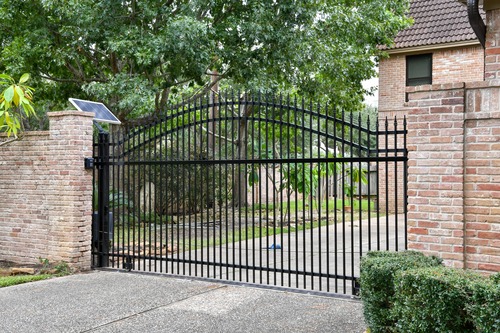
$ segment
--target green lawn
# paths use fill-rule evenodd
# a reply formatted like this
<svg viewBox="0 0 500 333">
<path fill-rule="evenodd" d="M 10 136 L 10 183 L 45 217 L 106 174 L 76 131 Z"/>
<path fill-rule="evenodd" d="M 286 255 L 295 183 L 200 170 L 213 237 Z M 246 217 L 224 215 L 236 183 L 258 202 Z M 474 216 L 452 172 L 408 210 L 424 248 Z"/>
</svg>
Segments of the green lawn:
<svg viewBox="0 0 500 333">
<path fill-rule="evenodd" d="M 41 274 L 39 275 L 24 275 L 10 276 L 0 277 L 0 288 L 5 287 L 11 286 L 24 283 L 42 280 L 50 278 L 54 276 L 55 275 L 47 274 Z"/>
<path fill-rule="evenodd" d="M 271 203 L 265 204 L 256 204 L 247 208 L 248 211 L 254 211 L 265 210 L 269 211 L 282 210 L 286 212 L 288 211 L 292 212 L 313 211 L 313 213 L 318 213 L 318 202 L 315 200 L 300 200 L 296 201 L 283 202 L 276 204 Z M 344 199 L 332 199 L 322 201 L 321 206 L 321 213 L 325 214 L 334 210 L 341 211 L 344 206 L 352 207 L 353 211 L 359 211 L 360 202 L 358 198 L 352 198 L 352 200 L 348 198 Z M 375 203 L 366 199 L 361 199 L 361 211 L 366 212 L 370 209 L 375 211 Z"/>
</svg>

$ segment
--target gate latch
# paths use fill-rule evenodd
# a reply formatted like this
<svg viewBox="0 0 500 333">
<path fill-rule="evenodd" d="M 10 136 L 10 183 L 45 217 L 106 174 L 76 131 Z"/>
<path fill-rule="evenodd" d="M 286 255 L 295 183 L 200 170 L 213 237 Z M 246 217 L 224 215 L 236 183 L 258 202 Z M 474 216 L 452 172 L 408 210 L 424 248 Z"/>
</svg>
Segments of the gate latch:
<svg viewBox="0 0 500 333">
<path fill-rule="evenodd" d="M 93 169 L 94 167 L 94 158 L 85 158 L 84 161 L 84 165 L 85 169 Z"/>
</svg>

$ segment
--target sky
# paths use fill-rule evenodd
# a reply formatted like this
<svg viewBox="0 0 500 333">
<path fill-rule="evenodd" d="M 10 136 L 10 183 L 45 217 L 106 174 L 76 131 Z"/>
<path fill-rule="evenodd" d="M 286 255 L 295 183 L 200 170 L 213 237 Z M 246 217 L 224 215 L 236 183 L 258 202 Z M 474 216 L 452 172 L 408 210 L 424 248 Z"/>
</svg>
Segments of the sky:
<svg viewBox="0 0 500 333">
<path fill-rule="evenodd" d="M 377 107 L 378 105 L 378 91 L 379 90 L 375 91 L 373 96 L 365 96 L 365 103 L 369 105 Z M 369 89 L 371 87 L 376 87 L 378 90 L 378 76 L 377 78 L 373 78 L 369 80 L 363 82 L 363 87 L 364 85 L 365 89 Z"/>
</svg>

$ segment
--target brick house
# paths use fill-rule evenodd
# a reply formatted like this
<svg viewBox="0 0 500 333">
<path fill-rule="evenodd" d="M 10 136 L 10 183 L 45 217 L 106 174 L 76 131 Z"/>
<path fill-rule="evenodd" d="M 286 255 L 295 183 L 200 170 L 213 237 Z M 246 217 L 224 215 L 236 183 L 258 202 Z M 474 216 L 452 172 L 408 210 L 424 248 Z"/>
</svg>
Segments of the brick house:
<svg viewBox="0 0 500 333">
<path fill-rule="evenodd" d="M 427 84 L 442 84 L 454 82 L 469 82 L 482 81 L 484 77 L 484 50 L 471 27 L 468 19 L 467 6 L 456 0 L 412 0 L 409 15 L 414 20 L 414 24 L 398 34 L 392 47 L 386 50 L 390 57 L 379 61 L 379 100 L 378 109 L 380 118 L 400 116 L 406 113 L 404 104 L 407 100 L 406 87 Z"/>
<path fill-rule="evenodd" d="M 408 248 L 441 257 L 447 265 L 460 268 L 466 268 L 488 273 L 500 271 L 500 0 L 467 1 L 461 0 L 412 0 L 410 15 L 414 20 L 415 24 L 398 35 L 393 46 L 387 50 L 389 57 L 380 61 L 379 74 L 379 118 L 407 116 L 408 179 Z M 478 4 L 484 8 L 484 12 L 478 9 Z"/>
<path fill-rule="evenodd" d="M 393 127 L 393 118 L 398 117 L 400 127 L 402 120 L 408 113 L 407 103 L 408 101 L 407 86 L 483 81 L 484 77 L 484 49 L 470 25 L 468 17 L 467 6 L 456 0 L 411 0 L 409 16 L 413 19 L 413 25 L 399 33 L 395 39 L 394 45 L 385 49 L 390 57 L 379 60 L 379 100 L 378 105 L 379 119 L 383 120 L 388 119 L 389 128 Z M 387 187 L 379 189 L 381 193 L 379 203 L 383 207 L 387 205 L 390 213 L 399 213 L 404 204 L 404 200 L 401 196 L 395 199 L 390 193 L 386 196 L 386 191 L 397 186 L 399 193 L 403 193 L 403 182 L 394 185 L 395 177 L 388 177 L 389 183 Z M 393 142 L 379 142 L 380 146 L 394 146 Z M 381 179 L 386 179 L 385 170 L 379 170 Z M 403 171 L 400 167 L 397 179 L 403 179 Z M 391 173 L 395 171 L 389 168 L 387 172 Z"/>
</svg>

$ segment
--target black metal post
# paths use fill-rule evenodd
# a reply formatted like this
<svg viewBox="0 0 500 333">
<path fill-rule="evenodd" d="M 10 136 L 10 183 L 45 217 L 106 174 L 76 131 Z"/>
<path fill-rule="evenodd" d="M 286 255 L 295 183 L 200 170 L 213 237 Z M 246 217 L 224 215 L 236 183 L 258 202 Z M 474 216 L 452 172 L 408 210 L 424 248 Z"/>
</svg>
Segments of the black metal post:
<svg viewBox="0 0 500 333">
<path fill-rule="evenodd" d="M 109 263 L 109 247 L 110 243 L 109 226 L 109 148 L 109 134 L 104 132 L 99 133 L 98 150 L 98 159 L 97 163 L 98 171 L 98 267 L 108 267 Z"/>
</svg>

